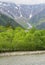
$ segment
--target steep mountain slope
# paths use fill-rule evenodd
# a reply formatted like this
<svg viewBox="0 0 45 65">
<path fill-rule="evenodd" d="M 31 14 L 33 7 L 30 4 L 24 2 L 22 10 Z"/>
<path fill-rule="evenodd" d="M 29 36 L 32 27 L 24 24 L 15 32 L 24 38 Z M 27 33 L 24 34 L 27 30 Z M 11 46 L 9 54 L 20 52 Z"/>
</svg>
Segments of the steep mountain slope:
<svg viewBox="0 0 45 65">
<path fill-rule="evenodd" d="M 31 27 L 32 27 L 28 22 L 28 20 L 24 17 L 22 16 L 21 9 L 21 5 L 17 5 L 14 3 L 1 2 L 0 3 L 0 12 L 14 19 L 15 20 L 17 20 L 15 21 L 23 27 L 29 29 Z M 28 23 L 28 24 L 27 25 L 27 23 Z"/>
<path fill-rule="evenodd" d="M 14 18 L 22 17 L 26 18 L 30 18 L 37 14 L 38 13 L 42 11 L 42 9 L 44 9 L 45 8 L 45 4 L 32 5 L 21 4 L 17 5 L 14 3 L 2 2 L 0 0 L 0 10 L 1 12 L 6 14 Z"/>
<path fill-rule="evenodd" d="M 38 27 L 40 29 L 45 29 L 45 8 L 43 9 L 41 10 L 43 11 L 41 11 L 29 20 L 29 24 L 30 23 L 34 26 Z"/>
<path fill-rule="evenodd" d="M 13 27 L 19 27 L 17 26 L 23 27 L 15 21 L 15 20 L 8 16 L 3 14 L 0 12 L 0 25 L 4 26 L 8 26 L 9 25 Z"/>
<path fill-rule="evenodd" d="M 20 5 L 15 4 L 15 3 L 3 2 L 0 1 L 0 12 L 6 15 L 7 15 L 15 20 L 16 20 L 16 22 L 20 25 L 25 28 L 29 28 L 27 29 L 32 28 L 32 26 L 38 27 L 39 28 L 45 28 L 45 26 L 43 27 L 43 26 L 45 22 L 44 22 L 40 20 L 45 19 L 45 4 L 41 4 L 33 5 L 19 4 Z M 38 24 L 40 23 L 40 25 Z M 40 22 L 40 21 L 41 21 L 42 22 Z"/>
<path fill-rule="evenodd" d="M 28 21 L 28 17 L 27 19 L 23 17 L 15 19 L 21 26 L 27 29 L 33 28 L 32 27 L 32 26 Z"/>
<path fill-rule="evenodd" d="M 35 26 L 39 29 L 45 29 L 45 18 L 41 18 L 43 19 L 39 20 L 39 23 Z"/>
</svg>

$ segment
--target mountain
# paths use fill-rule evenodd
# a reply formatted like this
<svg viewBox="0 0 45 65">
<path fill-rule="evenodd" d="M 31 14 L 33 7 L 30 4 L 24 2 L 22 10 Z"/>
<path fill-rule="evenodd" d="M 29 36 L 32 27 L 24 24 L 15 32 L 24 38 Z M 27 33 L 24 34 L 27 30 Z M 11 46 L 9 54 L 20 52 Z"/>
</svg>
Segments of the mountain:
<svg viewBox="0 0 45 65">
<path fill-rule="evenodd" d="M 33 27 L 33 26 L 39 28 L 39 29 L 43 29 L 44 28 L 45 30 L 45 25 L 44 27 L 45 21 L 44 22 L 45 18 L 45 4 L 41 4 L 33 5 L 19 4 L 18 5 L 14 3 L 2 2 L 0 0 L 0 12 L 12 18 L 20 25 L 25 28 L 29 29 Z"/>
<path fill-rule="evenodd" d="M 41 8 L 43 9 L 37 14 L 33 16 L 35 17 L 33 17 L 29 20 L 29 24 L 30 23 L 34 26 L 40 29 L 45 29 L 45 8 Z"/>
<path fill-rule="evenodd" d="M 0 26 L 12 26 L 13 28 L 17 27 L 21 27 L 24 28 L 19 24 L 15 21 L 15 20 L 8 16 L 3 14 L 0 12 Z"/>
<path fill-rule="evenodd" d="M 15 3 L 11 3 L 3 2 L 0 1 L 0 12 L 12 18 L 19 24 L 23 27 L 28 29 L 32 27 L 28 22 L 25 17 L 23 17 L 20 9 L 21 5 L 16 5 Z M 19 21 L 20 21 L 20 22 L 19 23 Z"/>
<path fill-rule="evenodd" d="M 32 5 L 18 4 L 20 5 L 18 5 L 14 3 L 2 2 L 0 0 L 0 10 L 1 12 L 6 14 L 14 18 L 18 18 L 22 17 L 26 18 L 30 18 L 42 11 L 45 7 L 45 4 Z"/>
</svg>

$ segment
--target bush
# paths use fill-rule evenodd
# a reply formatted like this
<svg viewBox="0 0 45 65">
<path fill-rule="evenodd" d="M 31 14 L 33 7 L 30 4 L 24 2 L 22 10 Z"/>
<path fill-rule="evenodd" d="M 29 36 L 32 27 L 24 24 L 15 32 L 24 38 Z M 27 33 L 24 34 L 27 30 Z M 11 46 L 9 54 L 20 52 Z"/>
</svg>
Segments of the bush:
<svg viewBox="0 0 45 65">
<path fill-rule="evenodd" d="M 41 50 L 45 50 L 45 30 L 38 30 L 34 29 L 28 30 L 26 33 L 25 30 L 19 27 L 15 29 L 13 29 L 10 27 L 6 28 L 4 27 L 4 31 L 3 28 L 3 27 L 0 27 L 3 31 L 2 30 L 0 33 L 0 52 L 4 52 L 9 51 L 7 52 L 14 51 L 32 51 Z"/>
</svg>

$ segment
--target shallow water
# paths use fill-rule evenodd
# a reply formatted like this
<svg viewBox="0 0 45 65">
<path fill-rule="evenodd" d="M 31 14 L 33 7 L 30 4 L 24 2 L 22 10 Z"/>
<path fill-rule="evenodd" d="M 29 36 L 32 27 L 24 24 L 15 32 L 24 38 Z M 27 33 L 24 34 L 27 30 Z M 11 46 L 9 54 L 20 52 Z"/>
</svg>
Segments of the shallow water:
<svg viewBox="0 0 45 65">
<path fill-rule="evenodd" d="M 0 57 L 0 65 L 45 65 L 45 54 L 40 54 L 42 55 L 30 55 L 20 56 L 16 56 L 4 57 Z"/>
</svg>

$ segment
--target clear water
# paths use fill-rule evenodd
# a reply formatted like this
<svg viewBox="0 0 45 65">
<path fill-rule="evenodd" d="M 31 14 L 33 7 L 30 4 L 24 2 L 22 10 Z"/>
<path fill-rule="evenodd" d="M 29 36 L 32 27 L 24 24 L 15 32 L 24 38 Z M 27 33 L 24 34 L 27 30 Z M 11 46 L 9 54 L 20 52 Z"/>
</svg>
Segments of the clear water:
<svg viewBox="0 0 45 65">
<path fill-rule="evenodd" d="M 22 56 L 16 56 L 4 57 L 0 57 L 0 65 L 45 65 L 45 54 L 41 54 L 43 55 L 34 55 Z"/>
</svg>

